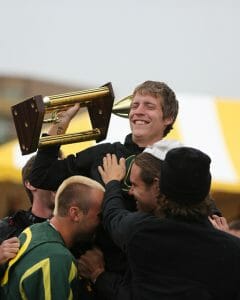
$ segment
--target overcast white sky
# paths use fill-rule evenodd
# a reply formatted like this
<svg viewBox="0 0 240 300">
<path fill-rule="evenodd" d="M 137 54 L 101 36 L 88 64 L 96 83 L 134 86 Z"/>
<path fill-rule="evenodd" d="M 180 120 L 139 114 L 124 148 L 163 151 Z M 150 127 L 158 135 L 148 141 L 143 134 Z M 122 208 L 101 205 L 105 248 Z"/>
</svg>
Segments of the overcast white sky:
<svg viewBox="0 0 240 300">
<path fill-rule="evenodd" d="M 5 1 L 0 0 L 0 75 L 20 75 L 81 85 L 85 84 L 91 87 L 97 87 L 107 82 L 112 81 L 116 95 L 122 97 L 130 93 L 137 84 L 147 79 L 160 80 L 166 82 L 179 93 L 200 93 L 218 96 L 240 98 L 240 64 L 239 60 L 240 46 L 240 17 L 240 0 L 138 0 L 40 0 L 9 0 Z"/>
</svg>

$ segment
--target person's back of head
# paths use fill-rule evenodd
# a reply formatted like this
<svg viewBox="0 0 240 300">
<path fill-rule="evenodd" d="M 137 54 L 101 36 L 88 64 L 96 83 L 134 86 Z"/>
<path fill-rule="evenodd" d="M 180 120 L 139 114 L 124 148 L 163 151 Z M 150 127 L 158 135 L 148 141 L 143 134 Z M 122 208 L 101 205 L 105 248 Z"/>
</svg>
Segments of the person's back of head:
<svg viewBox="0 0 240 300">
<path fill-rule="evenodd" d="M 72 176 L 67 179 L 61 184 L 56 193 L 54 215 L 52 222 L 54 222 L 59 226 L 59 230 L 66 242 L 67 237 L 65 225 L 68 224 L 68 228 L 77 239 L 84 240 L 88 240 L 95 231 L 100 222 L 100 216 L 102 203 L 105 189 L 101 184 L 89 178 L 82 176 Z M 70 243 L 74 242 L 70 239 Z"/>
<path fill-rule="evenodd" d="M 166 83 L 157 81 L 151 81 L 149 80 L 144 82 L 136 87 L 133 93 L 133 98 L 136 94 L 147 95 L 151 95 L 152 97 L 162 99 L 163 101 L 161 102 L 163 114 L 163 119 L 172 118 L 172 123 L 170 124 L 165 128 L 163 136 L 166 136 L 171 130 L 176 119 L 178 112 L 179 105 L 174 92 Z"/>
<path fill-rule="evenodd" d="M 28 161 L 27 161 L 22 169 L 22 183 L 28 196 L 31 203 L 32 205 L 33 201 L 33 195 L 30 189 L 26 187 L 26 182 L 29 182 L 29 179 L 32 169 L 36 156 L 37 155 L 32 155 Z"/>
<path fill-rule="evenodd" d="M 209 156 L 201 151 L 190 147 L 180 147 L 171 150 L 167 153 L 166 157 L 161 166 L 160 187 L 160 191 L 163 196 L 161 200 L 164 207 L 165 213 L 174 215 L 179 214 L 188 218 L 197 218 L 201 215 L 207 216 L 209 211 L 209 195 L 211 183 L 211 179 L 210 166 L 211 160 Z"/>
<path fill-rule="evenodd" d="M 52 216 L 52 212 L 54 208 L 55 202 L 54 200 L 55 196 L 55 192 L 47 190 L 34 187 L 29 181 L 31 172 L 36 158 L 36 154 L 28 160 L 22 169 L 22 181 L 23 185 L 31 203 L 31 211 L 33 215 L 42 218 L 48 218 Z"/>
<path fill-rule="evenodd" d="M 89 209 L 91 205 L 94 200 L 90 197 L 93 190 L 97 190 L 102 192 L 106 191 L 105 190 L 102 185 L 94 180 L 83 176 L 72 176 L 63 181 L 63 182 L 59 187 L 56 194 L 55 199 L 55 204 L 54 215 L 62 216 L 62 217 L 67 215 L 69 207 L 74 203 L 85 213 L 88 213 Z"/>
</svg>

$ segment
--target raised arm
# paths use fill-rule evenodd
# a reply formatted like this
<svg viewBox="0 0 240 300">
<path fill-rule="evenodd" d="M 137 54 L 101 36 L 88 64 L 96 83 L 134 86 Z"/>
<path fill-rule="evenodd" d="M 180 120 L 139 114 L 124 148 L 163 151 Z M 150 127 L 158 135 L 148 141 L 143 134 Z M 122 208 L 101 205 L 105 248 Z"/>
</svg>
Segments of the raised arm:
<svg viewBox="0 0 240 300">
<path fill-rule="evenodd" d="M 120 159 L 118 163 L 116 156 L 108 154 L 103 160 L 103 166 L 98 168 L 104 182 L 105 182 L 106 186 L 104 201 L 103 206 L 103 223 L 104 227 L 109 233 L 114 242 L 124 251 L 130 237 L 137 222 L 138 222 L 145 218 L 148 214 L 137 212 L 132 213 L 125 208 L 124 200 L 121 189 L 121 185 L 120 181 L 123 179 L 125 172 L 125 159 Z"/>
<path fill-rule="evenodd" d="M 31 174 L 29 180 L 32 186 L 43 189 L 55 191 L 64 179 L 70 176 L 80 174 L 80 175 L 89 176 L 85 171 L 90 169 L 89 166 L 92 160 L 91 151 L 87 151 L 90 153 L 83 153 L 83 155 L 80 154 L 78 158 L 76 156 L 72 155 L 63 160 L 59 160 L 59 153 L 60 145 L 55 145 L 42 148 L 38 150 Z M 49 129 L 48 132 L 49 135 L 55 135 L 64 134 L 67 129 L 69 124 L 78 111 L 79 109 L 79 104 L 75 104 L 75 105 L 69 108 L 65 111 L 58 112 L 58 121 L 52 124 Z M 82 165 L 80 167 L 78 161 L 82 161 Z"/>
<path fill-rule="evenodd" d="M 65 111 L 60 111 L 57 115 L 58 120 L 50 126 L 49 130 L 48 131 L 48 135 L 55 135 L 64 134 L 66 131 L 71 121 L 77 113 L 79 111 L 80 107 L 79 103 L 77 103 L 73 106 L 72 106 Z"/>
</svg>

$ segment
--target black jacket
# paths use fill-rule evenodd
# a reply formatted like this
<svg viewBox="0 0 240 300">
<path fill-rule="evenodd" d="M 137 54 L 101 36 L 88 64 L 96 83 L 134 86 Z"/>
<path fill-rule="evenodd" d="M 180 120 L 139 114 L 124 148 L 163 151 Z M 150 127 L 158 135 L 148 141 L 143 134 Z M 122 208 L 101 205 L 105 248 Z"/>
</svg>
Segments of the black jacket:
<svg viewBox="0 0 240 300">
<path fill-rule="evenodd" d="M 132 299 L 142 300 L 173 299 L 239 299 L 239 294 L 240 279 L 239 275 L 240 257 L 240 239 L 218 230 L 214 229 L 206 217 L 198 221 L 188 221 L 183 219 L 169 218 L 161 219 L 146 213 L 136 212 L 132 213 L 125 209 L 122 199 L 119 181 L 111 181 L 106 187 L 105 198 L 103 208 L 103 224 L 113 240 L 127 255 L 128 264 L 131 272 L 131 282 L 129 290 Z"/>
<path fill-rule="evenodd" d="M 14 214 L 10 216 L 5 217 L 4 219 L 0 220 L 0 243 L 4 240 L 8 239 L 12 237 L 16 237 L 19 236 L 22 231 L 29 226 L 38 223 L 45 221 L 46 221 L 46 219 L 35 216 L 29 209 L 29 211 L 19 210 Z"/>
</svg>

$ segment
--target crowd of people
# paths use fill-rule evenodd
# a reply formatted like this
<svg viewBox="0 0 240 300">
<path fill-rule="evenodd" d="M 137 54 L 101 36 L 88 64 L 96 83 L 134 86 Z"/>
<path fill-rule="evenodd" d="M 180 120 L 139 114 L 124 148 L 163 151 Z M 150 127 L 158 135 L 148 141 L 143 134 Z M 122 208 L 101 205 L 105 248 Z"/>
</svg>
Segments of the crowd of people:
<svg viewBox="0 0 240 300">
<path fill-rule="evenodd" d="M 171 299 L 207 299 L 240 299 L 238 271 L 240 256 L 239 224 L 229 224 L 218 209 L 210 195 L 211 182 L 210 157 L 198 149 L 187 147 L 176 141 L 169 141 L 164 139 L 173 127 L 178 113 L 178 102 L 174 92 L 165 82 L 147 81 L 136 87 L 133 93 L 129 116 L 131 132 L 126 138 L 124 144 L 120 142 L 99 144 L 65 158 L 59 159 L 60 146 L 50 146 L 39 149 L 37 155 L 32 158 L 23 169 L 23 182 L 32 205 L 31 210 L 19 212 L 0 221 L 1 299 L 135 299 L 140 300 Z M 79 103 L 58 114 L 58 122 L 52 124 L 48 131 L 48 135 L 57 135 L 65 133 L 72 119 L 80 108 Z"/>
</svg>

